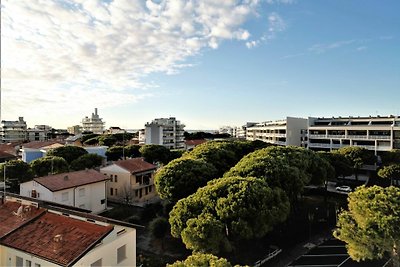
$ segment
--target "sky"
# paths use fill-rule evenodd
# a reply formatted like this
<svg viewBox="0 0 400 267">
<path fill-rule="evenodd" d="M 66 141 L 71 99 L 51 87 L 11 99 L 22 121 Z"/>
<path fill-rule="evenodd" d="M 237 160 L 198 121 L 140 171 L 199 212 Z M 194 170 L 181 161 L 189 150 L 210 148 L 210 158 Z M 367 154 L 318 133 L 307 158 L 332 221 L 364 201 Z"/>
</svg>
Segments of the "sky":
<svg viewBox="0 0 400 267">
<path fill-rule="evenodd" d="M 136 130 L 155 118 L 175 117 L 186 125 L 186 129 L 217 129 L 224 125 L 239 126 L 249 122 L 259 122 L 280 119 L 290 116 L 299 117 L 391 115 L 400 115 L 400 1 L 396 0 L 210 0 L 187 1 L 141 0 L 32 0 L 26 1 L 2 0 L 1 5 L 1 120 L 16 120 L 22 115 L 30 128 L 38 124 L 46 124 L 58 129 L 79 124 L 84 116 L 90 116 L 96 108 L 108 127 L 115 126 Z"/>
</svg>

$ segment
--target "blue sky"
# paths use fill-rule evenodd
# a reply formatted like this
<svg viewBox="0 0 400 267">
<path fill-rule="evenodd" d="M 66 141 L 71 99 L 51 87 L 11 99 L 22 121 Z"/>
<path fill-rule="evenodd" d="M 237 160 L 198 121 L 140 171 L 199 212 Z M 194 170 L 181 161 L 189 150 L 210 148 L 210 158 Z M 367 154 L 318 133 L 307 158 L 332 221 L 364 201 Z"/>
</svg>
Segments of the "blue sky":
<svg viewBox="0 0 400 267">
<path fill-rule="evenodd" d="M 310 116 L 355 116 L 400 114 L 400 2 L 396 0 L 351 0 L 320 1 L 314 0 L 172 1 L 47 1 L 43 3 L 33 1 L 2 1 L 2 48 L 1 52 L 2 82 L 2 119 L 14 120 L 23 115 L 29 125 L 46 124 L 59 128 L 79 124 L 82 118 L 91 114 L 96 106 L 107 127 L 142 128 L 144 123 L 158 117 L 174 116 L 187 125 L 187 129 L 215 129 L 224 125 L 239 126 L 250 120 L 256 122 L 283 118 L 287 116 L 305 117 Z"/>
</svg>

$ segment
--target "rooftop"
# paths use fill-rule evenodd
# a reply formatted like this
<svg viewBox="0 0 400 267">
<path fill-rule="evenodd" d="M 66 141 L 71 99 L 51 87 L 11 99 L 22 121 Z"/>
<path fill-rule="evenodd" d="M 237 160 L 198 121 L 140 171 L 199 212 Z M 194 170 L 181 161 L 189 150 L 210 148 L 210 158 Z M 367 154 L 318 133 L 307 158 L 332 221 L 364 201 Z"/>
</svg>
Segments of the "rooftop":
<svg viewBox="0 0 400 267">
<path fill-rule="evenodd" d="M 99 182 L 103 181 L 108 180 L 108 178 L 96 170 L 90 169 L 91 170 L 86 170 L 71 172 L 52 175 L 42 177 L 34 178 L 34 181 L 42 185 L 50 190 L 54 192 L 70 188 Z"/>
<path fill-rule="evenodd" d="M 54 148 L 64 145 L 59 142 L 55 141 L 33 141 L 28 143 L 22 144 L 22 146 L 23 148 L 38 149 L 49 147 Z"/>
<path fill-rule="evenodd" d="M 0 204 L 0 244 L 9 247 L 32 254 L 39 257 L 62 266 L 70 266 L 98 243 L 113 230 L 113 225 L 95 223 L 74 218 L 52 212 L 43 208 L 28 205 L 24 206 L 17 202 L 6 201 L 5 204 Z M 22 212 L 18 215 L 16 211 L 20 207 L 24 207 L 25 212 Z M 20 216 L 25 213 L 27 216 Z M 25 207 L 30 207 L 28 211 Z"/>
<path fill-rule="evenodd" d="M 141 158 L 132 158 L 134 159 L 121 160 L 113 162 L 115 164 L 120 167 L 125 169 L 132 173 L 138 173 L 151 170 L 155 170 L 157 167 L 154 165 L 145 161 Z"/>
</svg>

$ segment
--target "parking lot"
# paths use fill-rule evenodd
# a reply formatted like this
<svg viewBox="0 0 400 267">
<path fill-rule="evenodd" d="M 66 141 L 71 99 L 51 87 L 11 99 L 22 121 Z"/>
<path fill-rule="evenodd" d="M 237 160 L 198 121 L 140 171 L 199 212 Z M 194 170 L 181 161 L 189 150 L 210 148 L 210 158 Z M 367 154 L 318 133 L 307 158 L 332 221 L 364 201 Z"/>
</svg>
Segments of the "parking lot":
<svg viewBox="0 0 400 267">
<path fill-rule="evenodd" d="M 370 261 L 358 262 L 352 260 L 347 253 L 345 243 L 336 239 L 331 239 L 326 241 L 320 245 L 311 249 L 307 254 L 301 256 L 292 263 L 287 266 L 290 267 L 386 267 L 390 261 L 387 259 Z"/>
</svg>

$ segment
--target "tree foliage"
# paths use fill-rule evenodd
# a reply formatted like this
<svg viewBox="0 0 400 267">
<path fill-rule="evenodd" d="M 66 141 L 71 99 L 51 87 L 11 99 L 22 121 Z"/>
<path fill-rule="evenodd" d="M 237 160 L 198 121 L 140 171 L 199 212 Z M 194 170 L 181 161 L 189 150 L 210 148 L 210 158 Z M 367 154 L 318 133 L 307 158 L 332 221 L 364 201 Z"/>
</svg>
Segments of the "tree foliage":
<svg viewBox="0 0 400 267">
<path fill-rule="evenodd" d="M 165 237 L 169 230 L 169 223 L 167 219 L 163 217 L 157 217 L 150 222 L 149 227 L 151 234 L 154 238 L 161 239 Z"/>
<path fill-rule="evenodd" d="M 87 133 L 89 134 L 83 134 L 81 140 L 82 143 L 84 143 L 88 140 L 94 138 L 96 138 L 100 136 L 99 134 Z"/>
<path fill-rule="evenodd" d="M 35 160 L 30 163 L 30 166 L 35 176 L 39 177 L 46 176 L 50 174 L 57 174 L 61 173 L 68 172 L 69 169 L 68 164 L 64 158 L 55 156 L 45 156 L 47 157 L 40 158 Z"/>
<path fill-rule="evenodd" d="M 47 156 L 55 156 L 64 158 L 67 162 L 69 164 L 74 160 L 78 158 L 83 155 L 88 153 L 84 148 L 76 146 L 63 146 L 51 150 L 47 152 Z"/>
<path fill-rule="evenodd" d="M 135 158 L 137 157 L 141 157 L 140 148 L 142 146 L 138 145 L 128 145 L 124 147 L 125 151 L 124 150 L 125 157 Z"/>
<path fill-rule="evenodd" d="M 169 149 L 161 145 L 155 145 L 151 144 L 153 145 L 146 145 L 142 146 L 139 150 L 141 154 L 147 162 L 152 163 L 159 162 L 163 164 L 167 164 L 169 162 L 170 154 L 170 153 Z"/>
<path fill-rule="evenodd" d="M 378 186 L 368 187 L 363 186 L 358 188 L 355 192 L 350 193 L 348 199 L 349 205 L 349 209 L 340 213 L 336 229 L 334 233 L 335 237 L 347 243 L 347 250 L 352 259 L 357 261 L 371 259 L 378 259 L 384 257 L 386 253 L 391 254 L 396 266 L 399 266 L 400 252 L 400 189 L 392 186 L 384 188 Z"/>
<path fill-rule="evenodd" d="M 372 151 L 367 150 L 366 148 L 354 146 L 346 146 L 348 147 L 343 147 L 338 150 L 337 149 L 337 153 L 344 155 L 351 163 L 356 177 L 357 180 L 358 178 L 358 172 L 361 167 L 366 164 L 373 164 L 376 162 L 376 158 Z"/>
<path fill-rule="evenodd" d="M 115 135 L 107 134 L 106 135 L 102 135 L 98 138 L 99 142 L 99 145 L 111 147 L 112 146 L 115 144 L 116 144 L 117 140 L 114 136 Z"/>
<path fill-rule="evenodd" d="M 391 149 L 393 150 L 382 152 L 381 155 L 382 163 L 385 165 L 396 164 L 400 164 L 400 149 Z"/>
<path fill-rule="evenodd" d="M 175 263 L 171 264 L 167 264 L 167 267 L 186 267 L 192 266 L 213 267 L 232 267 L 231 263 L 229 262 L 224 258 L 219 258 L 211 254 L 203 254 L 197 253 L 190 256 L 186 259 L 183 261 L 176 261 Z"/>
<path fill-rule="evenodd" d="M 113 161 L 114 161 L 118 160 L 122 158 L 123 152 L 124 147 L 122 146 L 113 146 L 108 148 L 105 154 L 106 155 L 108 160 Z"/>
<path fill-rule="evenodd" d="M 318 152 L 319 155 L 330 163 L 334 169 L 336 178 L 342 177 L 349 176 L 352 174 L 352 162 L 343 154 L 339 153 L 335 152 Z"/>
<path fill-rule="evenodd" d="M 199 188 L 206 185 L 209 180 L 215 178 L 217 171 L 214 166 L 202 160 L 198 160 L 189 158 L 180 158 L 172 161 L 162 168 L 155 176 L 155 185 L 158 193 L 161 198 L 166 199 L 170 201 L 175 202 L 182 198 L 186 197 L 195 192 Z"/>
<path fill-rule="evenodd" d="M 85 145 L 91 146 L 94 145 L 98 145 L 99 143 L 99 136 L 98 136 L 96 137 L 95 137 L 88 139 L 82 143 Z"/>
<path fill-rule="evenodd" d="M 393 184 L 393 180 L 400 180 L 400 164 L 390 164 L 392 165 L 385 166 L 378 171 L 378 176 L 385 179 L 390 179 L 392 186 Z"/>
<path fill-rule="evenodd" d="M 255 178 L 228 177 L 210 181 L 206 186 L 201 188 L 195 193 L 186 198 L 179 200 L 170 213 L 169 221 L 171 226 L 171 234 L 175 237 L 181 237 L 187 248 L 197 252 L 203 252 L 218 253 L 221 248 L 228 250 L 238 240 L 261 237 L 273 229 L 274 225 L 285 220 L 289 212 L 289 203 L 285 194 L 278 188 L 274 189 L 270 188 L 265 181 Z"/>
<path fill-rule="evenodd" d="M 104 159 L 103 157 L 96 154 L 88 153 L 90 154 L 85 154 L 76 159 L 71 162 L 70 166 L 71 170 L 76 170 L 74 171 L 83 170 L 87 168 L 89 169 L 97 167 L 102 165 Z"/>
<path fill-rule="evenodd" d="M 28 163 L 26 163 L 20 160 L 10 160 L 0 165 L 1 180 L 3 180 L 4 174 L 5 171 L 5 176 L 8 181 L 12 181 L 10 180 L 16 181 L 19 183 L 25 182 L 31 180 L 33 177 L 33 173 Z"/>
</svg>

